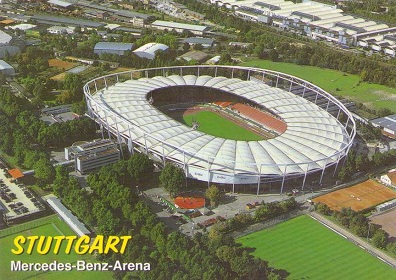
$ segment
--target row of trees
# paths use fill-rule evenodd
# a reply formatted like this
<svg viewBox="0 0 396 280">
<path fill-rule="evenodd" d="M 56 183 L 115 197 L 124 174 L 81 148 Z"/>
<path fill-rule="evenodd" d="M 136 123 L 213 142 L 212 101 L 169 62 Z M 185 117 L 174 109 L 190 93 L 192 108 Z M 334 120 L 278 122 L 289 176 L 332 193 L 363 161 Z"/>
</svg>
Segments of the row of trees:
<svg viewBox="0 0 396 280">
<path fill-rule="evenodd" d="M 392 149 L 383 153 L 377 152 L 373 155 L 372 160 L 368 159 L 367 155 L 361 155 L 363 154 L 356 155 L 356 152 L 353 150 L 350 151 L 348 155 L 344 166 L 340 170 L 338 174 L 338 179 L 343 182 L 347 181 L 351 179 L 352 175 L 359 171 L 368 173 L 370 170 L 374 171 L 374 169 L 381 167 L 393 166 L 396 162 L 396 150 Z"/>
<path fill-rule="evenodd" d="M 392 242 L 390 241 L 388 233 L 382 229 L 379 225 L 371 224 L 368 218 L 361 212 L 356 212 L 349 208 L 342 208 L 341 211 L 333 211 L 325 204 L 319 203 L 314 207 L 321 213 L 325 215 L 334 217 L 339 223 L 348 228 L 355 234 L 361 237 L 365 238 L 370 239 L 373 245 L 381 249 L 387 250 L 396 256 L 396 242 Z"/>
<path fill-rule="evenodd" d="M 223 222 L 215 224 L 211 231 L 216 232 L 225 233 L 234 231 L 248 226 L 258 222 L 262 222 L 267 220 L 287 213 L 293 210 L 298 208 L 299 205 L 293 197 L 286 200 L 267 203 L 263 201 L 259 207 L 256 210 L 253 215 L 249 213 L 242 213 L 235 216 Z"/>
<path fill-rule="evenodd" d="M 123 160 L 109 166 L 104 167 L 97 173 L 89 175 L 87 181 L 91 191 L 89 192 L 79 187 L 77 182 L 73 177 L 69 177 L 67 170 L 63 167 L 57 167 L 56 178 L 53 185 L 55 193 L 60 196 L 65 204 L 72 209 L 74 213 L 95 229 L 97 234 L 112 235 L 131 235 L 133 239 L 129 242 L 124 254 L 115 254 L 99 255 L 98 260 L 111 263 L 117 260 L 123 262 L 150 262 L 152 271 L 138 272 L 115 271 L 114 275 L 116 279 L 186 279 L 280 279 L 279 273 L 270 270 L 266 261 L 255 258 L 249 254 L 248 250 L 240 247 L 231 238 L 221 235 L 215 236 L 203 235 L 198 233 L 191 239 L 178 232 L 171 232 L 138 196 L 134 187 L 140 180 L 152 175 L 148 164 L 149 160 L 143 155 L 136 154 L 128 160 Z M 142 170 L 141 165 L 145 165 L 144 172 Z"/>
</svg>

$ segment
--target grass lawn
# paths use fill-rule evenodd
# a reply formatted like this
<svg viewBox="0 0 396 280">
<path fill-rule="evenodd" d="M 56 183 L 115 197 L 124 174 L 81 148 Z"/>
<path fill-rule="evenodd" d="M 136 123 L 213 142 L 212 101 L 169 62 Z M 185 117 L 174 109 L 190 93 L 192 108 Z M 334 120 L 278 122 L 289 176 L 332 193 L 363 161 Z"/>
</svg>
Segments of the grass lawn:
<svg viewBox="0 0 396 280">
<path fill-rule="evenodd" d="M 396 275 L 395 270 L 360 248 L 319 223 L 308 216 L 300 216 L 289 221 L 284 222 L 272 228 L 253 233 L 237 240 L 247 247 L 256 248 L 252 254 L 258 257 L 269 261 L 269 265 L 278 269 L 284 269 L 290 273 L 288 279 L 349 279 L 353 280 L 358 279 L 368 279 L 385 280 L 396 279 Z"/>
<path fill-rule="evenodd" d="M 322 88 L 333 95 L 341 96 L 354 101 L 363 103 L 367 106 L 376 109 L 387 108 L 396 113 L 396 89 L 388 87 L 383 85 L 366 83 L 366 82 L 359 83 L 360 77 L 357 75 L 347 74 L 340 71 L 333 70 L 310 66 L 303 66 L 290 63 L 278 62 L 274 62 L 266 60 L 252 60 L 242 64 L 243 66 L 247 66 L 260 68 L 264 68 L 290 74 L 308 81 Z"/>
<path fill-rule="evenodd" d="M 46 255 L 39 255 L 34 249 L 31 255 L 24 253 L 20 255 L 14 255 L 10 250 L 15 247 L 13 244 L 14 238 L 19 235 L 27 236 L 38 235 L 52 236 L 63 235 L 75 235 L 65 222 L 59 219 L 57 215 L 53 215 L 7 229 L 0 231 L 0 240 L 1 256 L 0 265 L 1 279 L 10 279 L 14 280 L 23 279 L 52 279 L 56 280 L 69 279 L 94 279 L 98 280 L 105 279 L 112 279 L 111 272 L 89 271 L 85 272 L 76 270 L 68 271 L 47 272 L 33 271 L 23 272 L 10 270 L 10 262 L 13 261 L 31 262 L 48 263 L 55 261 L 62 262 L 74 263 L 78 260 L 84 260 L 88 262 L 95 262 L 95 258 L 91 255 L 78 255 L 72 250 L 69 256 L 63 253 L 67 244 L 62 244 L 59 255 L 55 255 L 51 252 Z"/>
<path fill-rule="evenodd" d="M 193 119 L 199 123 L 199 127 L 198 130 L 205 133 L 218 137 L 234 140 L 251 141 L 258 140 L 262 140 L 262 137 L 244 128 L 239 126 L 231 121 L 220 116 L 215 113 L 208 111 L 201 111 L 196 113 L 183 116 L 184 122 L 191 127 Z"/>
</svg>

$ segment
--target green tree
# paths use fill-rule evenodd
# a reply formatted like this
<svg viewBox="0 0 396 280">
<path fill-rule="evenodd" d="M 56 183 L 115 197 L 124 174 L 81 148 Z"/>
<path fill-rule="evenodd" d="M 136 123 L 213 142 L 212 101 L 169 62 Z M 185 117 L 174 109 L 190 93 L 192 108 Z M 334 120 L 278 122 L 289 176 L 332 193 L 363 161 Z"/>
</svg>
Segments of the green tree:
<svg viewBox="0 0 396 280">
<path fill-rule="evenodd" d="M 160 182 L 160 186 L 169 192 L 170 196 L 173 197 L 178 193 L 179 193 L 181 189 L 185 179 L 185 175 L 182 169 L 172 164 L 168 163 L 166 163 L 164 168 L 163 168 L 159 177 Z"/>
<path fill-rule="evenodd" d="M 144 175 L 152 172 L 154 169 L 153 161 L 146 155 L 142 153 L 135 153 L 128 161 L 128 171 L 130 175 L 134 177 L 137 181 L 141 181 L 142 180 Z"/>
<path fill-rule="evenodd" d="M 377 229 L 372 238 L 372 241 L 375 246 L 381 249 L 383 249 L 386 247 L 387 243 L 388 235 L 385 231 L 381 229 Z"/>
<path fill-rule="evenodd" d="M 45 158 L 41 158 L 34 164 L 35 176 L 35 177 L 39 186 L 44 186 L 51 183 L 55 177 L 55 170 L 49 159 Z"/>
<path fill-rule="evenodd" d="M 205 191 L 205 195 L 210 201 L 211 206 L 213 207 L 217 206 L 219 202 L 221 197 L 221 193 L 217 186 L 216 185 L 212 185 Z"/>
</svg>

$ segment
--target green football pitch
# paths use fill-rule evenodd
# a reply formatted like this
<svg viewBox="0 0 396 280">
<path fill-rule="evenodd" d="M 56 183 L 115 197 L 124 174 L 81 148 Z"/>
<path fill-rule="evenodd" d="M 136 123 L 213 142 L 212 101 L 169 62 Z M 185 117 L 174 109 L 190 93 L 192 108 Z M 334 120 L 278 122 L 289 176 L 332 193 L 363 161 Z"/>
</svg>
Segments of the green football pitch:
<svg viewBox="0 0 396 280">
<path fill-rule="evenodd" d="M 261 68 L 278 71 L 296 76 L 306 80 L 322 88 L 333 95 L 344 97 L 354 101 L 363 103 L 368 106 L 375 109 L 387 108 L 396 113 L 396 108 L 395 104 L 396 100 L 396 89 L 383 85 L 360 82 L 360 77 L 357 75 L 349 74 L 339 71 L 333 70 L 310 66 L 303 66 L 290 63 L 278 62 L 274 62 L 266 60 L 252 60 L 244 63 L 241 65 Z"/>
<path fill-rule="evenodd" d="M 93 279 L 97 280 L 108 279 L 112 279 L 112 273 L 107 271 L 102 272 L 98 271 L 79 271 L 75 270 L 69 271 L 51 271 L 47 272 L 33 271 L 11 271 L 11 261 L 15 261 L 41 263 L 51 263 L 54 261 L 75 264 L 77 260 L 83 260 L 87 262 L 96 262 L 94 256 L 89 254 L 83 255 L 78 255 L 72 250 L 70 254 L 62 253 L 65 249 L 66 245 L 62 244 L 59 255 L 56 255 L 51 252 L 45 255 L 41 255 L 34 251 L 31 255 L 24 253 L 15 256 L 11 251 L 15 247 L 13 242 L 15 237 L 19 235 L 27 236 L 42 235 L 48 236 L 71 235 L 76 235 L 69 227 L 69 226 L 56 215 L 50 216 L 19 225 L 0 231 L 0 248 L 1 252 L 0 265 L 0 279 L 8 279 L 12 280 L 27 279 L 61 280 L 66 279 Z"/>
<path fill-rule="evenodd" d="M 232 140 L 251 141 L 263 140 L 263 137 L 252 132 L 240 126 L 229 120 L 222 117 L 215 113 L 208 111 L 200 111 L 193 114 L 184 115 L 183 118 L 184 122 L 191 127 L 193 120 L 199 123 L 199 126 L 197 130 L 214 136 Z"/>
<path fill-rule="evenodd" d="M 349 279 L 353 280 L 357 279 L 378 280 L 382 279 L 387 280 L 396 279 L 396 270 L 376 258 L 357 246 L 353 244 L 308 216 L 300 216 L 291 220 L 279 224 L 274 227 L 251 234 L 238 239 L 237 241 L 246 247 L 254 248 L 253 255 L 269 261 L 269 265 L 278 269 L 284 269 L 290 273 L 287 279 L 340 279 L 345 280 Z"/>
</svg>

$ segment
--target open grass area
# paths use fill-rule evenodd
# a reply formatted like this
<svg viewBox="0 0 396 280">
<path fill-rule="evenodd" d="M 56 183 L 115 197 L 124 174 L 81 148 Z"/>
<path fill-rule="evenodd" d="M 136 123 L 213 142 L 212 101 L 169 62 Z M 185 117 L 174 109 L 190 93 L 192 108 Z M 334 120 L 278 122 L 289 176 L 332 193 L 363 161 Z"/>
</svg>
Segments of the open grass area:
<svg viewBox="0 0 396 280">
<path fill-rule="evenodd" d="M 291 220 L 279 224 L 272 228 L 253 233 L 236 240 L 241 243 L 246 247 L 256 248 L 252 254 L 258 257 L 269 261 L 269 265 L 278 269 L 286 269 L 290 274 L 287 279 L 344 279 L 342 280 L 368 279 L 385 280 L 396 279 L 396 275 L 395 270 L 360 248 L 319 223 L 308 216 L 300 216 Z"/>
<path fill-rule="evenodd" d="M 273 70 L 293 75 L 313 83 L 330 93 L 337 96 L 341 96 L 353 101 L 360 102 L 369 107 L 374 109 L 387 108 L 396 113 L 396 89 L 382 85 L 363 82 L 359 82 L 361 78 L 357 75 L 347 74 L 340 71 L 333 70 L 310 66 L 303 66 L 290 63 L 276 62 L 265 60 L 252 60 L 241 64 L 244 66 L 248 66 Z"/>
<path fill-rule="evenodd" d="M 215 113 L 208 111 L 200 111 L 193 114 L 183 115 L 184 122 L 191 127 L 193 120 L 199 123 L 199 126 L 197 130 L 214 136 L 233 140 L 252 141 L 262 140 L 262 137 L 242 127 L 229 120 L 222 117 Z"/>
<path fill-rule="evenodd" d="M 111 272 L 89 271 L 79 271 L 75 270 L 69 271 L 50 271 L 46 272 L 34 271 L 29 271 L 23 272 L 10 270 L 10 261 L 14 261 L 46 263 L 50 263 L 54 261 L 66 263 L 66 262 L 75 264 L 76 260 L 84 260 L 88 262 L 95 262 L 94 256 L 88 254 L 84 255 L 78 255 L 72 250 L 69 255 L 63 253 L 67 244 L 62 244 L 59 255 L 56 255 L 51 252 L 45 255 L 40 255 L 35 251 L 30 255 L 24 253 L 20 255 L 15 255 L 10 251 L 14 247 L 13 242 L 15 237 L 19 235 L 27 236 L 38 235 L 52 236 L 67 235 L 75 235 L 73 231 L 56 215 L 46 217 L 36 220 L 7 229 L 0 231 L 0 242 L 1 254 L 0 265 L 1 279 L 10 279 L 14 280 L 23 279 L 52 279 L 56 280 L 69 279 L 94 279 L 98 280 L 105 279 L 112 279 Z"/>
<path fill-rule="evenodd" d="M 66 70 L 70 69 L 76 66 L 77 64 L 78 63 L 67 61 L 62 60 L 54 58 L 48 60 L 49 66 L 49 67 L 53 67 Z"/>
</svg>

